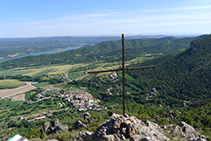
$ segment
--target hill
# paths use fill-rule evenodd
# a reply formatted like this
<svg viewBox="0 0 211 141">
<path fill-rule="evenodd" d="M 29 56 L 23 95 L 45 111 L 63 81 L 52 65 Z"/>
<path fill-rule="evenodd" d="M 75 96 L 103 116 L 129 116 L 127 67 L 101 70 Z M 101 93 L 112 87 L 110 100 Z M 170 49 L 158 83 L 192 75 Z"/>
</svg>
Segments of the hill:
<svg viewBox="0 0 211 141">
<path fill-rule="evenodd" d="M 57 49 L 65 48 L 75 46 L 77 46 L 81 44 L 96 44 L 105 41 L 121 40 L 119 36 L 111 36 L 91 37 L 76 37 L 66 36 L 64 37 L 43 37 L 23 38 L 0 38 L 0 59 L 29 54 L 45 51 L 49 51 Z M 161 35 L 150 36 L 146 36 L 140 35 L 138 36 L 129 36 L 125 38 L 129 39 L 146 38 L 157 38 L 166 37 Z"/>
<path fill-rule="evenodd" d="M 196 101 L 205 99 L 210 98 L 211 88 L 210 84 L 211 76 L 211 52 L 210 54 L 211 46 L 211 34 L 194 40 L 190 43 L 189 48 L 184 51 L 174 54 L 166 55 L 161 57 L 157 57 L 151 60 L 146 61 L 142 63 L 135 64 L 127 66 L 128 68 L 135 67 L 155 65 L 158 67 L 154 69 L 128 71 L 125 77 L 126 91 L 130 93 L 126 95 L 126 103 L 131 103 L 135 102 L 137 103 L 157 105 L 175 107 L 179 107 L 183 106 L 188 105 Z M 108 77 L 99 78 L 98 76 L 92 75 L 94 76 L 92 79 L 74 82 L 71 83 L 76 86 L 81 86 L 88 87 L 88 89 L 93 95 L 95 97 L 101 100 L 105 103 L 120 103 L 121 99 L 121 92 L 119 87 L 121 86 L 121 79 L 115 81 Z M 117 76 L 121 77 L 120 72 Z M 109 88 L 113 89 L 108 91 Z M 107 93 L 111 92 L 111 94 Z"/>
<path fill-rule="evenodd" d="M 164 104 L 174 106 L 182 106 L 183 101 L 190 101 L 188 102 L 210 98 L 211 88 L 210 79 L 211 81 L 211 35 L 209 35 L 192 41 L 190 45 L 190 48 L 185 51 L 173 55 L 169 55 L 158 58 L 145 62 L 141 64 L 137 64 L 129 67 L 145 66 L 148 65 L 156 65 L 157 67 L 156 69 L 131 71 L 127 73 L 134 78 L 136 78 L 132 83 L 138 86 L 143 90 L 143 94 L 149 93 L 153 86 L 159 91 L 158 98 L 152 99 L 151 103 Z"/>
<path fill-rule="evenodd" d="M 81 132 L 72 139 L 73 140 L 88 141 L 102 141 L 106 140 L 113 141 L 120 140 L 141 141 L 160 141 L 179 140 L 197 140 L 206 141 L 206 139 L 204 135 L 200 135 L 194 128 L 183 121 L 177 125 L 166 125 L 162 128 L 157 124 L 149 121 L 143 122 L 135 117 L 136 116 L 120 115 L 113 113 L 113 114 L 110 119 L 101 124 L 94 133 L 89 131 L 85 131 Z"/>
<path fill-rule="evenodd" d="M 49 139 L 68 140 L 75 136 L 77 141 L 81 134 L 84 137 L 98 140 L 102 136 L 108 139 L 115 139 L 138 140 L 137 138 L 145 140 L 158 140 L 162 137 L 171 139 L 192 138 L 196 140 L 205 140 L 205 136 L 193 133 L 191 134 L 187 133 L 187 127 L 183 128 L 184 122 L 188 123 L 189 129 L 193 129 L 190 125 L 197 129 L 197 132 L 210 136 L 211 119 L 210 112 L 210 71 L 210 56 L 211 36 L 204 36 L 192 41 L 188 37 L 187 42 L 187 46 L 178 41 L 185 40 L 170 37 L 161 39 L 149 39 L 132 40 L 127 40 L 125 44 L 127 45 L 126 51 L 133 50 L 135 45 L 144 47 L 144 49 L 139 47 L 136 52 L 141 50 L 145 53 L 153 55 L 160 53 L 168 54 L 143 63 L 130 65 L 132 67 L 150 65 L 157 65 L 157 69 L 140 70 L 127 72 L 126 77 L 126 91 L 128 92 L 125 97 L 126 101 L 126 112 L 129 116 L 124 117 L 120 115 L 115 118 L 107 117 L 113 113 L 122 113 L 122 108 L 120 105 L 122 99 L 121 92 L 121 75 L 115 79 L 113 79 L 107 75 L 101 76 L 90 75 L 82 80 L 74 81 L 61 84 L 54 83 L 54 79 L 61 81 L 61 77 L 54 76 L 53 78 L 49 77 L 57 90 L 45 94 L 49 99 L 38 100 L 35 96 L 46 90 L 39 88 L 26 94 L 27 101 L 23 102 L 6 100 L 1 100 L 1 118 L 0 130 L 2 135 L 0 139 L 5 140 L 13 136 L 18 133 L 30 139 L 35 138 L 42 140 Z M 101 101 L 97 104 L 107 107 L 107 110 L 98 111 L 88 110 L 92 117 L 81 116 L 82 112 L 70 107 L 74 106 L 61 95 L 67 94 L 71 95 L 77 91 L 74 86 L 81 90 L 84 89 Z M 94 52 L 82 50 L 76 50 L 75 58 L 83 58 L 79 61 L 89 61 L 87 56 L 96 55 L 101 55 L 110 54 L 117 57 L 122 56 L 112 52 L 120 53 L 121 48 L 120 41 L 102 42 L 100 47 L 97 45 L 83 48 L 90 49 L 93 47 Z M 87 71 L 100 66 L 114 66 L 115 63 L 103 63 L 95 65 L 93 61 L 92 68 L 88 66 L 71 69 L 70 73 L 83 69 Z M 40 69 L 40 75 L 47 74 L 48 70 L 52 73 L 56 73 L 58 66 L 53 69 L 50 65 L 46 73 Z M 28 76 L 16 75 L 17 79 L 31 80 L 32 78 Z M 32 72 L 27 72 L 36 78 L 32 81 L 47 81 L 39 78 Z M 185 48 L 190 45 L 190 48 L 178 53 L 168 55 L 172 50 L 177 52 Z M 155 91 L 158 95 L 147 99 L 147 94 L 155 94 Z M 6 76 L 2 75 L 0 79 L 8 79 L 13 76 Z M 68 131 L 63 132 L 63 124 L 66 124 Z M 183 103 L 191 105 L 182 108 L 177 106 L 182 106 Z M 152 128 L 160 129 L 161 125 L 162 131 L 158 132 Z M 43 59 L 49 59 L 39 56 L 36 60 Z M 38 115 L 38 121 L 28 122 L 35 119 Z M 46 114 L 45 118 L 41 119 L 39 117 Z M 28 61 L 25 57 L 21 63 Z M 80 131 L 87 131 L 91 132 L 83 132 L 76 136 Z M 24 68 L 17 68 L 13 71 L 17 71 Z M 89 60 L 96 60 L 95 56 Z M 65 57 L 64 54 L 60 53 L 61 57 Z M 65 69 L 65 73 L 68 69 L 66 64 Z M 113 94 L 106 93 L 109 90 Z M 139 54 L 135 52 L 134 57 Z M 42 63 L 46 60 L 39 60 Z M 105 43 L 105 48 L 101 47 Z M 112 51 L 107 53 L 107 49 Z M 39 64 L 39 62 L 34 62 L 34 64 Z M 28 120 L 23 120 L 23 116 Z M 115 50 L 114 45 L 118 46 Z M 9 73 L 8 69 L 5 74 Z M 180 48 L 182 44 L 184 48 Z M 168 50 L 164 48 L 168 46 Z M 20 116 L 20 120 L 16 119 Z M 140 121 L 140 125 L 136 123 Z M 165 46 L 161 47 L 162 43 Z M 136 120 L 135 115 L 139 120 Z M 58 118 L 61 123 L 58 123 Z M 156 46 L 157 44 L 157 48 L 152 48 Z M 33 102 L 27 102 L 32 100 Z"/>
<path fill-rule="evenodd" d="M 100 43 L 93 46 L 85 46 L 79 49 L 70 51 L 67 51 L 55 54 L 36 56 L 31 56 L 23 58 L 7 61 L 0 63 L 0 67 L 5 68 L 24 67 L 44 65 L 52 64 L 67 63 L 69 64 L 82 63 L 92 62 L 97 60 L 106 62 L 109 61 L 119 61 L 121 58 L 121 41 L 119 40 L 117 41 L 106 41 Z M 184 49 L 188 48 L 188 47 L 190 43 L 194 38 L 183 38 L 165 37 L 165 38 L 143 39 L 137 39 L 125 40 L 125 51 L 126 55 L 125 59 L 128 60 L 133 59 L 138 56 L 146 54 L 168 54 L 178 52 Z"/>
</svg>

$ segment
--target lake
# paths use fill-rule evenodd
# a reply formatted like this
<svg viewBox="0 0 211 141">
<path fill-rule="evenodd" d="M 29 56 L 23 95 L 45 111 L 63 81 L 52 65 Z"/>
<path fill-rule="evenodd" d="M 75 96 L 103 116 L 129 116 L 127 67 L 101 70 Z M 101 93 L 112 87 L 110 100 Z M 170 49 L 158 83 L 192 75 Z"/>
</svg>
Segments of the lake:
<svg viewBox="0 0 211 141">
<path fill-rule="evenodd" d="M 50 54 L 64 51 L 73 50 L 80 48 L 86 44 L 81 44 L 83 45 L 73 47 L 69 47 L 60 49 L 53 50 L 40 52 L 36 53 L 30 54 L 21 55 L 16 57 L 10 58 L 0 59 L 0 62 L 9 60 L 16 59 L 29 56 L 37 56 L 45 54 Z"/>
</svg>

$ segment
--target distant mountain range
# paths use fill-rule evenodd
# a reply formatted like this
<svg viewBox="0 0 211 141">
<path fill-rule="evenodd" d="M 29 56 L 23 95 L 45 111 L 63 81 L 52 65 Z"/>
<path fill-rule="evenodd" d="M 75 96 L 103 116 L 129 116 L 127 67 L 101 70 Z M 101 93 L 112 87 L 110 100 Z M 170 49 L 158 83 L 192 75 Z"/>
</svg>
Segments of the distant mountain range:
<svg viewBox="0 0 211 141">
<path fill-rule="evenodd" d="M 9 68 L 31 66 L 46 65 L 51 64 L 68 63 L 72 64 L 77 63 L 88 63 L 98 60 L 105 61 L 117 61 L 121 59 L 121 40 L 116 40 L 118 41 L 106 41 L 99 43 L 95 45 L 87 45 L 79 49 L 75 50 L 67 51 L 55 54 L 47 55 L 42 55 L 38 57 L 37 56 L 33 56 L 22 58 L 17 59 L 0 63 L 0 67 L 7 68 Z M 125 51 L 126 55 L 125 60 L 129 60 L 141 55 L 148 54 L 158 53 L 163 54 L 169 54 L 178 52 L 184 49 L 187 49 L 191 41 L 195 39 L 197 37 L 185 38 L 166 37 L 165 38 L 161 38 L 139 39 L 131 39 L 125 40 Z"/>
<path fill-rule="evenodd" d="M 82 37 L 66 36 L 62 37 L 58 36 L 59 37 L 43 37 L 23 38 L 0 38 L 0 58 L 8 58 L 12 56 L 17 56 L 34 53 L 45 51 L 50 51 L 52 50 L 64 48 L 76 46 L 83 44 L 97 44 L 104 41 L 116 41 L 121 39 L 121 37 L 119 36 L 102 36 L 98 37 L 92 36 Z M 135 36 L 126 36 L 125 39 L 134 39 L 153 38 L 163 38 L 168 36 L 162 35 L 137 35 Z M 186 37 L 195 37 L 193 36 L 174 36 L 179 38 Z"/>
</svg>

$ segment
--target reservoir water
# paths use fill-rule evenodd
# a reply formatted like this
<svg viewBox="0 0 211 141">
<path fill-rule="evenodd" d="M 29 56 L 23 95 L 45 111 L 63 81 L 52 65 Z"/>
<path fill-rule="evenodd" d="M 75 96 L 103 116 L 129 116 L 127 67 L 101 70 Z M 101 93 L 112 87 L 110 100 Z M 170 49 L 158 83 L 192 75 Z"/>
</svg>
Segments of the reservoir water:
<svg viewBox="0 0 211 141">
<path fill-rule="evenodd" d="M 16 59 L 29 56 L 37 56 L 45 54 L 50 54 L 64 51 L 73 50 L 80 48 L 86 44 L 81 44 L 83 45 L 72 47 L 70 47 L 59 49 L 54 50 L 46 51 L 36 53 L 21 55 L 16 57 L 10 58 L 0 59 L 0 62 L 9 60 Z"/>
</svg>

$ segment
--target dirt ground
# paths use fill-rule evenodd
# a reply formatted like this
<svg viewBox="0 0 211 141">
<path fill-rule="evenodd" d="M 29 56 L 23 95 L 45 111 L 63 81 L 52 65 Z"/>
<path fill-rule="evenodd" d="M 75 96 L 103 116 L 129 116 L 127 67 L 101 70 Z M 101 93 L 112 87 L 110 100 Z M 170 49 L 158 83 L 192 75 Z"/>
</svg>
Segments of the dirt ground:
<svg viewBox="0 0 211 141">
<path fill-rule="evenodd" d="M 25 101 L 25 94 L 20 94 L 22 95 L 18 95 L 11 98 L 15 101 Z"/>
<path fill-rule="evenodd" d="M 11 89 L 6 89 L 0 90 L 0 97 L 2 98 L 15 95 L 19 93 L 22 93 L 27 92 L 31 90 L 36 88 L 36 87 L 31 85 L 31 82 L 24 82 L 26 85 L 18 87 L 19 88 Z M 20 96 L 16 96 L 19 97 L 20 99 Z"/>
</svg>

